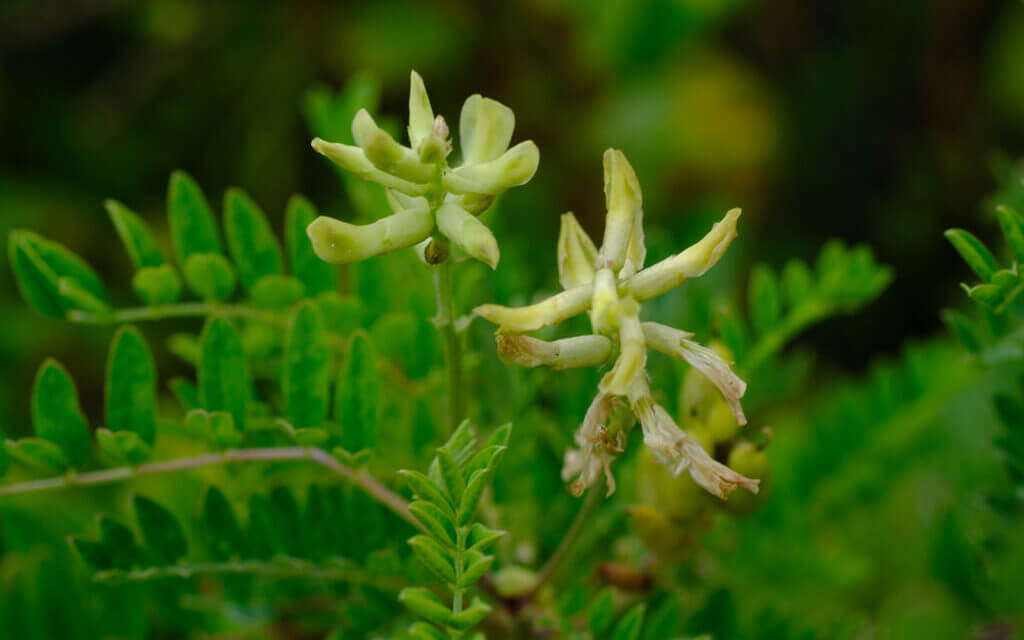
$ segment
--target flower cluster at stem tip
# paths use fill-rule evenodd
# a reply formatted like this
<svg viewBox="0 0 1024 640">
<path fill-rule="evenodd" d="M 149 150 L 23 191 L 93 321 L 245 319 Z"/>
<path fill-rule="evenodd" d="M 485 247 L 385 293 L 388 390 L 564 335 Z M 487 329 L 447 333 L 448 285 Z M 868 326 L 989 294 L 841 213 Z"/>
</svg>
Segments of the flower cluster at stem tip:
<svg viewBox="0 0 1024 640">
<path fill-rule="evenodd" d="M 725 500 L 738 485 L 756 494 L 760 481 L 743 476 L 712 458 L 692 435 L 682 430 L 651 394 L 646 371 L 647 346 L 683 360 L 707 377 L 722 393 L 740 426 L 746 422 L 740 402 L 747 386 L 715 351 L 692 340 L 693 334 L 653 322 L 640 322 L 641 303 L 673 290 L 688 279 L 698 277 L 715 265 L 735 236 L 740 210 L 732 209 L 698 243 L 645 269 L 646 252 L 643 227 L 642 196 L 637 176 L 622 152 L 611 148 L 604 153 L 604 184 L 607 213 L 603 242 L 599 250 L 571 213 L 563 214 L 558 244 L 559 278 L 564 291 L 534 305 L 517 308 L 488 304 L 475 308 L 477 314 L 498 325 L 497 340 L 499 354 L 505 363 L 526 367 L 546 366 L 556 369 L 614 364 L 599 383 L 599 390 L 574 437 L 579 448 L 566 453 L 562 474 L 576 496 L 606 476 L 609 496 L 616 488 L 610 465 L 625 446 L 626 433 L 638 418 L 647 448 L 676 475 L 688 470 L 692 478 L 709 492 Z M 593 333 L 549 342 L 523 334 L 559 323 L 587 310 Z"/>
<path fill-rule="evenodd" d="M 350 263 L 415 245 L 421 258 L 433 265 L 447 259 L 449 241 L 469 256 L 496 268 L 500 255 L 493 233 L 476 217 L 491 206 L 500 193 L 529 181 L 536 171 L 540 156 L 536 144 L 528 140 L 509 148 L 515 122 L 513 111 L 497 101 L 475 94 L 466 99 L 459 118 L 462 164 L 449 168 L 448 158 L 453 148 L 444 116 L 435 117 L 421 76 L 411 71 L 408 133 L 410 146 L 402 145 L 378 125 L 364 108 L 353 118 L 352 130 L 355 146 L 314 139 L 311 147 L 347 171 L 387 188 L 387 200 L 394 214 L 367 225 L 354 225 L 329 217 L 318 217 L 307 229 L 317 256 L 330 263 Z"/>
</svg>

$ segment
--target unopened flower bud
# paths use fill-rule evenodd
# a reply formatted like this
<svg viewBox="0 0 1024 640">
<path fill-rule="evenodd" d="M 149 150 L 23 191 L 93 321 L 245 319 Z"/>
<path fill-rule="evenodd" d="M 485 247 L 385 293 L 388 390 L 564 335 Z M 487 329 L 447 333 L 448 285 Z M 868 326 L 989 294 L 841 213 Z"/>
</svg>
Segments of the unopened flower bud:
<svg viewBox="0 0 1024 640">
<path fill-rule="evenodd" d="M 478 219 L 458 205 L 453 203 L 448 203 L 441 206 L 437 211 L 436 215 L 438 227 L 442 233 L 469 255 L 495 269 L 499 260 L 500 254 L 496 240 L 491 230 Z"/>
<path fill-rule="evenodd" d="M 598 335 L 586 335 L 549 342 L 517 334 L 498 334 L 496 338 L 499 358 L 507 364 L 530 368 L 544 365 L 556 370 L 588 366 L 596 366 L 605 363 L 610 356 L 612 344 L 609 339 Z"/>
<path fill-rule="evenodd" d="M 498 157 L 507 149 L 511 139 L 515 123 L 514 113 L 508 107 L 494 100 L 475 94 L 466 99 L 460 115 L 459 131 L 464 164 L 478 164 L 491 161 Z"/>
<path fill-rule="evenodd" d="M 603 155 L 604 171 L 604 185 L 607 212 L 604 238 L 601 249 L 601 258 L 617 272 L 623 265 L 632 234 L 636 226 L 636 218 L 641 214 L 642 196 L 638 180 L 633 169 L 621 151 L 614 149 L 607 149 Z"/>
<path fill-rule="evenodd" d="M 498 194 L 514 186 L 518 186 L 527 182 L 533 177 L 539 163 L 539 151 L 533 141 L 525 141 L 513 147 L 497 158 L 486 163 L 465 165 L 449 171 L 443 177 L 443 184 L 450 192 L 461 193 Z"/>
<path fill-rule="evenodd" d="M 569 289 L 593 281 L 595 276 L 594 262 L 597 254 L 597 250 L 593 242 L 579 224 L 572 212 L 561 215 L 561 226 L 558 241 L 558 265 L 560 282 L 564 289 Z"/>
<path fill-rule="evenodd" d="M 499 331 L 522 333 L 533 331 L 549 325 L 557 324 L 584 311 L 589 307 L 593 286 L 588 284 L 571 289 L 555 295 L 537 304 L 515 308 L 492 304 L 480 305 L 473 310 L 476 314 L 499 326 Z"/>
<path fill-rule="evenodd" d="M 627 281 L 627 286 L 631 294 L 639 301 L 644 301 L 658 296 L 680 285 L 688 279 L 702 275 L 717 262 L 736 235 L 736 223 L 741 213 L 740 209 L 731 209 L 720 222 L 716 223 L 704 238 L 679 254 L 665 259 L 641 271 Z"/>
<path fill-rule="evenodd" d="M 311 144 L 314 149 L 344 169 L 364 179 L 372 181 L 410 196 L 421 196 L 428 190 L 426 185 L 415 183 L 381 170 L 372 163 L 361 148 L 354 146 L 328 142 L 316 137 Z"/>
<path fill-rule="evenodd" d="M 434 220 L 429 208 L 418 208 L 397 213 L 367 225 L 354 225 L 326 216 L 317 217 L 307 228 L 315 253 L 323 260 L 334 263 L 350 263 L 411 246 L 423 240 L 433 230 Z"/>
</svg>

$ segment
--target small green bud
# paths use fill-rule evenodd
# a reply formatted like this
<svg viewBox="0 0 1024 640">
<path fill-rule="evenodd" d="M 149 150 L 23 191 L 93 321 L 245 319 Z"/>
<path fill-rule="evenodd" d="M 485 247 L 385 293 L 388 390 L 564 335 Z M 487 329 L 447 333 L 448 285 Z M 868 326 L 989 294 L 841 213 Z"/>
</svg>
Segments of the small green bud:
<svg viewBox="0 0 1024 640">
<path fill-rule="evenodd" d="M 339 264 L 350 263 L 411 246 L 424 240 L 433 230 L 434 218 L 429 209 L 424 207 L 399 212 L 370 224 L 358 226 L 325 216 L 317 217 L 307 229 L 314 251 L 322 260 Z"/>
<path fill-rule="evenodd" d="M 447 237 L 469 255 L 495 269 L 500 258 L 500 254 L 496 239 L 490 229 L 471 214 L 461 207 L 453 203 L 443 204 L 437 211 L 436 217 L 439 230 Z"/>
</svg>

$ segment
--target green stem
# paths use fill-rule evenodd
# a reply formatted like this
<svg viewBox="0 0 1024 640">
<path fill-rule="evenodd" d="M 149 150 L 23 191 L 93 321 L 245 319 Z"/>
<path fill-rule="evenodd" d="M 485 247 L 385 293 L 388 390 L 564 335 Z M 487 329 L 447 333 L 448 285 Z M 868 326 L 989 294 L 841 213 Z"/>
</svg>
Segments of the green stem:
<svg viewBox="0 0 1024 640">
<path fill-rule="evenodd" d="M 434 322 L 441 333 L 444 342 L 448 375 L 448 396 L 449 428 L 452 433 L 464 418 L 466 413 L 466 398 L 463 377 L 463 367 L 461 341 L 455 326 L 457 316 L 454 306 L 453 285 L 450 258 L 434 266 L 433 273 L 437 311 Z"/>
<path fill-rule="evenodd" d="M 542 568 L 533 587 L 526 596 L 527 600 L 531 599 L 539 591 L 542 586 L 554 576 L 567 556 L 583 529 L 584 525 L 604 497 L 605 482 L 603 478 L 590 488 L 587 495 L 575 516 L 569 528 L 556 549 Z"/>
<path fill-rule="evenodd" d="M 138 570 L 109 570 L 98 572 L 91 577 L 95 583 L 118 584 L 164 579 L 187 579 L 197 575 L 251 575 L 272 578 L 299 578 L 308 580 L 372 585 L 383 588 L 400 589 L 405 583 L 397 578 L 365 571 L 340 558 L 319 563 L 292 557 L 278 557 L 270 560 L 260 561 L 213 562 L 147 568 Z"/>
<path fill-rule="evenodd" d="M 834 309 L 822 301 L 815 300 L 805 304 L 793 312 L 778 326 L 762 336 L 742 361 L 743 373 L 748 374 L 755 371 L 761 364 L 782 349 L 788 341 L 807 327 L 826 318 Z"/>
<path fill-rule="evenodd" d="M 405 500 L 363 470 L 356 470 L 340 462 L 322 449 L 307 447 L 270 447 L 266 448 L 236 449 L 185 458 L 154 462 L 132 467 L 122 467 L 82 473 L 72 472 L 62 476 L 0 486 L 0 497 L 68 488 L 108 484 L 138 477 L 178 472 L 214 465 L 264 461 L 311 461 L 329 470 L 347 480 L 419 530 L 425 531 L 411 513 Z"/>
<path fill-rule="evenodd" d="M 72 322 L 82 324 L 107 325 L 134 322 L 155 321 L 172 318 L 199 317 L 210 315 L 218 315 L 228 317 L 241 317 L 282 326 L 287 326 L 287 318 L 280 314 L 272 311 L 245 306 L 207 302 L 189 302 L 156 306 L 128 308 L 97 312 L 74 310 L 68 312 L 67 319 Z"/>
</svg>

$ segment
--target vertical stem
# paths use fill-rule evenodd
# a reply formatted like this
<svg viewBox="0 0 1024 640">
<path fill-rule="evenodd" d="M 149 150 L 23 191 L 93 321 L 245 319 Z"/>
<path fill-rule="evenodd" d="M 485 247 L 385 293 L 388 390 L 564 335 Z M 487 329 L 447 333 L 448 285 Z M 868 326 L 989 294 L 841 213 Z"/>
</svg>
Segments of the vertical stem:
<svg viewBox="0 0 1024 640">
<path fill-rule="evenodd" d="M 466 411 L 466 398 L 463 379 L 463 368 L 461 342 L 455 326 L 457 316 L 454 306 L 453 286 L 450 260 L 446 259 L 433 267 L 433 280 L 435 289 L 437 312 L 434 322 L 442 334 L 445 348 L 446 365 L 448 370 L 448 395 L 449 431 L 453 432 L 460 422 L 464 419 Z"/>
<path fill-rule="evenodd" d="M 585 499 L 576 514 L 572 523 L 556 549 L 542 568 L 528 598 L 537 593 L 543 584 L 552 578 L 566 557 L 581 532 L 586 521 L 604 497 L 605 483 L 603 479 L 590 488 Z"/>
</svg>

